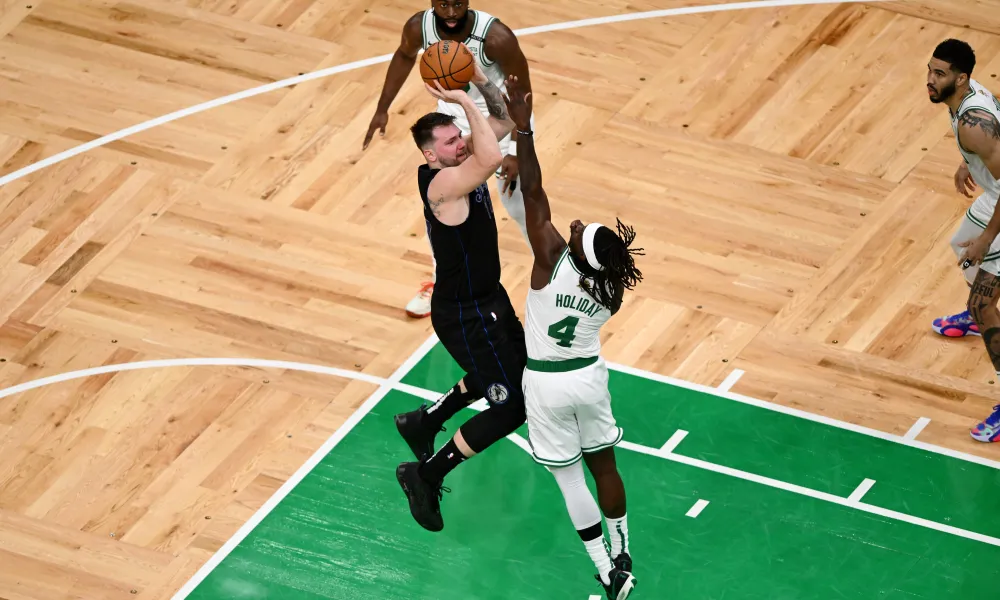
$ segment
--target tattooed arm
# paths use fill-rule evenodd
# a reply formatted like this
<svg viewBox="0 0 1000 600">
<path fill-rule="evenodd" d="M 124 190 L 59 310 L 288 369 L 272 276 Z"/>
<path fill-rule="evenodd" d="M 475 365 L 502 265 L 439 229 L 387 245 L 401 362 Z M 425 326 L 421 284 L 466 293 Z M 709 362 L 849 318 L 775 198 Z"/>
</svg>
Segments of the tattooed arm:
<svg viewBox="0 0 1000 600">
<path fill-rule="evenodd" d="M 966 150 L 979 156 L 990 170 L 995 178 L 1000 179 L 1000 122 L 990 113 L 981 109 L 972 109 L 962 114 L 959 118 L 959 141 Z"/>
<path fill-rule="evenodd" d="M 476 74 L 472 82 L 483 96 L 490 116 L 487 120 L 497 139 L 501 140 L 509 134 L 514 127 L 514 123 L 509 116 L 504 98 L 499 88 L 489 80 L 481 70 L 476 62 Z"/>
<path fill-rule="evenodd" d="M 958 141 L 965 150 L 978 156 L 996 179 L 1000 179 L 1000 123 L 990 112 L 979 109 L 972 109 L 959 116 Z M 960 265 L 967 266 L 963 263 L 969 262 L 968 266 L 979 265 L 988 252 L 991 245 L 1000 233 L 1000 211 L 995 211 L 986 228 L 980 236 L 964 245 L 966 249 L 959 261 Z"/>
</svg>

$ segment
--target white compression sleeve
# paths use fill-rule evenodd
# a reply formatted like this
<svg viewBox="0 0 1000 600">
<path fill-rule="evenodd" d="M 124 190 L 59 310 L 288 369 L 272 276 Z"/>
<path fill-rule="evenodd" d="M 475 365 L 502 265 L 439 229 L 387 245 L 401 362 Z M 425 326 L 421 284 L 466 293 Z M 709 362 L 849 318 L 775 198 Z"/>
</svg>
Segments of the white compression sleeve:
<svg viewBox="0 0 1000 600">
<path fill-rule="evenodd" d="M 561 490 L 573 525 L 579 531 L 586 529 L 602 522 L 602 514 L 595 499 L 586 484 L 582 462 L 578 462 L 566 467 L 549 467 L 549 468 Z"/>
</svg>

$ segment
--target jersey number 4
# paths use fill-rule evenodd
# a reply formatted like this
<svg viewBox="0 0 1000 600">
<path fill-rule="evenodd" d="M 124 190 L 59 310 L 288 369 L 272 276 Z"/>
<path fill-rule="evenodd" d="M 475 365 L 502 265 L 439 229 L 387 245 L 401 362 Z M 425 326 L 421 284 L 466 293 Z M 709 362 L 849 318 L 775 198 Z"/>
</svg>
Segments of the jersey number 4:
<svg viewBox="0 0 1000 600">
<path fill-rule="evenodd" d="M 575 329 L 579 322 L 579 318 L 571 316 L 563 319 L 551 325 L 548 329 L 548 335 L 558 341 L 557 345 L 567 348 L 572 347 L 572 342 L 575 338 Z"/>
</svg>

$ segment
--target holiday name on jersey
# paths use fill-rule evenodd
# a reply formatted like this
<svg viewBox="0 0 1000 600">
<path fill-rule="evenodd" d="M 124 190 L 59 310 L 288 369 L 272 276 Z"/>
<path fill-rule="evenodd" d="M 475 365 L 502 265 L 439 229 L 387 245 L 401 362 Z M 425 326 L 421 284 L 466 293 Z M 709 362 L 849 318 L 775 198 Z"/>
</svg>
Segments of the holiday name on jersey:
<svg viewBox="0 0 1000 600">
<path fill-rule="evenodd" d="M 568 294 L 557 294 L 555 298 L 557 308 L 563 308 L 574 309 L 586 314 L 590 317 L 594 317 L 602 308 L 599 304 L 586 298 L 581 298 Z"/>
</svg>

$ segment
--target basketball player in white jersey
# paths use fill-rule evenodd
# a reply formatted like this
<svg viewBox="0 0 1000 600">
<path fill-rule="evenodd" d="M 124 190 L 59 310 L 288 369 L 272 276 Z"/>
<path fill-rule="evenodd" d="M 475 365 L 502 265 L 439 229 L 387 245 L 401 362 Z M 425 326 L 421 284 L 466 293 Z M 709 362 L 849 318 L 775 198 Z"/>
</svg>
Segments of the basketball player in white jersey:
<svg viewBox="0 0 1000 600">
<path fill-rule="evenodd" d="M 967 334 L 982 335 L 989 356 L 1000 378 L 1000 314 L 997 309 L 1000 287 L 1000 211 L 996 211 L 1000 187 L 1000 103 L 989 90 L 970 78 L 976 62 L 972 47 L 962 41 L 950 38 L 937 46 L 928 65 L 927 87 L 930 101 L 948 106 L 958 147 L 964 160 L 955 177 L 957 190 L 969 197 L 969 177 L 984 191 L 968 210 L 951 243 L 971 289 L 966 312 L 936 320 L 933 327 L 940 333 L 954 337 Z M 971 434 L 974 439 L 984 442 L 1000 441 L 1000 404 L 991 415 L 972 429 Z"/>
<path fill-rule="evenodd" d="M 617 232 L 597 223 L 586 225 L 577 220 L 570 224 L 569 244 L 552 223 L 547 196 L 541 185 L 541 174 L 532 139 L 530 96 L 514 88 L 508 103 L 508 111 L 518 130 L 521 185 L 525 199 L 526 227 L 534 258 L 525 316 L 525 341 L 528 357 L 522 380 L 530 443 L 535 461 L 548 467 L 561 489 L 571 519 L 598 571 L 597 577 L 611 600 L 625 600 L 636 585 L 629 553 L 625 490 L 615 462 L 614 446 L 623 438 L 612 413 L 607 367 L 600 355 L 600 328 L 620 309 L 625 289 L 631 289 L 643 278 L 632 257 L 642 249 L 629 249 L 636 233 L 618 221 Z M 595 478 L 600 510 L 586 484 L 581 458 Z M 606 516 L 611 543 L 608 549 L 602 527 L 602 513 Z"/>
<path fill-rule="evenodd" d="M 488 13 L 468 9 L 468 0 L 432 0 L 432 8 L 415 14 L 404 25 L 401 42 L 390 63 L 381 95 L 362 147 L 367 148 L 377 130 L 384 136 L 388 120 L 388 110 L 416 62 L 418 52 L 441 40 L 450 40 L 464 43 L 473 55 L 484 73 L 492 83 L 505 92 L 505 81 L 509 75 L 517 76 L 520 85 L 531 91 L 528 64 L 515 35 L 506 25 Z M 518 224 L 523 235 L 527 238 L 524 222 L 523 198 L 518 186 L 518 165 L 516 157 L 516 132 L 499 142 L 504 159 L 496 175 L 498 194 L 507 212 Z M 406 305 L 406 312 L 410 317 L 420 318 L 430 316 L 430 303 L 434 282 L 425 282 L 415 297 Z M 469 123 L 462 109 L 455 104 L 439 101 L 437 111 L 456 117 L 455 122 L 465 138 L 470 135 Z M 485 117 L 488 113 L 485 101 L 474 85 L 465 90 L 480 109 Z"/>
</svg>

